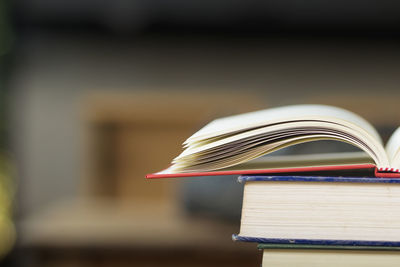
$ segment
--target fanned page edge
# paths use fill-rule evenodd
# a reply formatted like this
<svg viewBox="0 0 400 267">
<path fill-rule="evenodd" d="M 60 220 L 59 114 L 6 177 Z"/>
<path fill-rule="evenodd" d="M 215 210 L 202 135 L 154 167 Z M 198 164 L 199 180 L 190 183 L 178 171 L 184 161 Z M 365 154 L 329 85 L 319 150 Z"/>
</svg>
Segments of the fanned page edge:
<svg viewBox="0 0 400 267">
<path fill-rule="evenodd" d="M 284 121 L 298 119 L 303 119 L 307 117 L 314 117 L 318 118 L 327 117 L 349 122 L 364 129 L 381 143 L 381 138 L 376 129 L 366 120 L 357 114 L 345 109 L 329 105 L 313 104 L 301 104 L 299 105 L 292 105 L 273 108 L 235 115 L 216 119 L 212 121 L 188 138 L 183 144 L 187 144 L 193 140 L 214 137 L 222 134 L 245 130 L 246 128 L 258 127 L 266 123 L 275 123 L 279 121 Z M 270 120 L 266 121 L 265 118 L 273 118 Z M 232 125 L 236 125 L 235 127 L 229 127 Z M 243 125 L 239 127 L 238 125 Z"/>
<path fill-rule="evenodd" d="M 400 178 L 400 172 L 388 172 L 384 169 L 380 170 L 373 164 L 350 164 L 348 165 L 338 165 L 320 166 L 304 167 L 282 168 L 261 169 L 255 170 L 236 170 L 222 171 L 200 172 L 176 173 L 169 173 L 167 169 L 163 171 L 156 173 L 146 175 L 146 179 L 173 178 L 182 178 L 208 176 L 216 176 L 239 175 L 278 175 L 284 173 L 300 175 L 305 175 L 305 173 L 315 173 L 314 176 L 322 176 L 317 172 L 325 172 L 329 171 L 334 172 L 339 171 L 366 170 L 370 169 L 373 170 L 374 177 L 379 178 Z M 337 176 L 343 176 L 339 172 Z M 306 174 L 312 176 L 314 175 Z"/>
<path fill-rule="evenodd" d="M 387 168 L 392 168 L 390 161 L 384 148 L 380 137 L 373 126 L 367 121 L 355 113 L 337 107 L 321 105 L 294 105 L 292 106 L 280 107 L 248 113 L 217 119 L 211 122 L 187 139 L 184 143 L 184 151 L 174 159 L 173 164 L 177 172 L 182 171 L 186 171 L 190 172 L 194 168 L 189 168 L 190 164 L 199 166 L 199 162 L 191 162 L 195 155 L 206 154 L 202 151 L 213 149 L 216 146 L 224 145 L 223 140 L 228 139 L 233 139 L 228 142 L 236 142 L 240 139 L 235 139 L 238 135 L 243 136 L 243 140 L 252 136 L 268 126 L 261 126 L 268 121 L 268 125 L 286 125 L 289 121 L 298 124 L 313 121 L 322 121 L 346 128 L 343 132 L 362 140 L 358 142 L 354 141 L 350 143 L 368 153 L 378 167 Z M 201 144 L 195 142 L 205 142 L 207 138 L 218 136 L 213 128 L 218 128 L 220 134 L 229 128 L 228 133 L 232 133 L 233 135 L 214 142 Z M 209 166 L 203 169 L 217 169 L 234 166 L 225 161 L 226 166 L 221 165 L 217 166 Z M 242 125 L 241 128 L 230 128 L 227 126 L 232 125 Z M 241 133 L 234 134 L 240 129 L 244 130 L 249 129 Z M 341 137 L 336 140 L 346 142 Z M 266 122 L 264 117 L 271 117 Z M 249 125 L 257 128 L 252 130 Z M 246 118 L 253 123 L 246 122 Z M 361 146 L 360 143 L 368 145 Z M 245 123 L 237 123 L 244 121 Z M 272 116 L 265 116 L 268 114 Z M 277 148 L 284 148 L 282 146 Z"/>
</svg>

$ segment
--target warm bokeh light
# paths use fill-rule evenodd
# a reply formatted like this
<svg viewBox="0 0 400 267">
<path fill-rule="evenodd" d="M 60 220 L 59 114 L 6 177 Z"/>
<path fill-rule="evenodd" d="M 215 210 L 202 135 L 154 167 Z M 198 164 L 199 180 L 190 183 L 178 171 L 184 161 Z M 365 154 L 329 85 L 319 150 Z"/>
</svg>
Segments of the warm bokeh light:
<svg viewBox="0 0 400 267">
<path fill-rule="evenodd" d="M 4 257 L 8 253 L 9 253 L 15 242 L 16 236 L 15 229 L 13 221 L 13 203 L 15 187 L 15 172 L 9 159 L 5 155 L 1 155 L 0 158 L 0 234 L 1 238 L 0 245 L 0 257 Z"/>
</svg>

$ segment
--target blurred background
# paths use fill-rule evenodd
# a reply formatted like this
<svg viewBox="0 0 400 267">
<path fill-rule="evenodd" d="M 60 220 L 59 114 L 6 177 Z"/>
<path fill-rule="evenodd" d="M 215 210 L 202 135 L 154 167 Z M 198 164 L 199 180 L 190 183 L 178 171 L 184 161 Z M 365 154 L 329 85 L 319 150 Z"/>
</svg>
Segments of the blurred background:
<svg viewBox="0 0 400 267">
<path fill-rule="evenodd" d="M 376 126 L 385 140 L 400 122 L 398 103 L 400 75 L 399 35 L 400 31 L 400 4 L 395 1 L 368 2 L 355 0 L 349 1 L 180 1 L 134 0 L 96 1 L 2 0 L 0 6 L 0 253 L 1 266 L 259 266 L 262 255 L 253 244 L 233 243 L 230 235 L 239 232 L 242 186 L 236 182 L 236 177 L 221 177 L 146 181 L 143 175 L 164 169 L 181 150 L 181 144 L 186 138 L 215 117 L 282 105 L 302 103 L 318 103 L 335 105 L 349 109 L 363 116 Z M 297 147 L 297 151 L 339 151 L 352 149 L 334 142 L 322 142 L 307 148 Z"/>
</svg>

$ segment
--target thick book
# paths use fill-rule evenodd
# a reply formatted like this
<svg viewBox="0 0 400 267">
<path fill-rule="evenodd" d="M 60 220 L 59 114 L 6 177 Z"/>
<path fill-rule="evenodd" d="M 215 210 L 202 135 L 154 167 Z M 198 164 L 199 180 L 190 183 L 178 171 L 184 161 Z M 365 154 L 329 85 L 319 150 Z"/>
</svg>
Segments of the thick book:
<svg viewBox="0 0 400 267">
<path fill-rule="evenodd" d="M 263 255 L 262 266 L 265 267 L 272 266 L 277 267 L 302 266 L 307 267 L 318 266 L 340 266 L 344 267 L 349 266 L 353 267 L 358 266 L 362 267 L 369 266 L 380 267 L 399 266 L 400 260 L 400 247 L 381 247 L 359 246 L 328 246 L 308 245 L 276 244 L 259 244 L 258 248 L 263 250 Z"/>
<path fill-rule="evenodd" d="M 321 245 L 372 246 L 400 246 L 400 214 L 399 210 L 400 200 L 400 179 L 390 178 L 321 177 L 285 176 L 243 176 L 238 179 L 244 183 L 244 190 L 240 229 L 240 234 L 232 236 L 234 240 L 261 243 L 288 244 Z"/>
<path fill-rule="evenodd" d="M 186 177 L 195 176 L 222 175 L 258 174 L 301 173 L 305 175 L 330 172 L 342 172 L 357 176 L 394 177 L 400 177 L 400 127 L 394 132 L 385 147 L 375 128 L 363 118 L 349 111 L 336 107 L 321 105 L 295 105 L 264 110 L 217 119 L 211 122 L 187 139 L 183 145 L 184 151 L 173 160 L 171 166 L 160 172 L 147 175 L 148 178 Z M 297 160 L 287 160 L 287 165 L 283 164 L 274 167 L 274 157 L 261 157 L 267 154 L 297 144 L 321 140 L 333 140 L 347 143 L 359 148 L 367 156 L 362 158 L 358 156 L 340 155 L 315 155 L 314 158 L 307 156 L 297 157 Z"/>
</svg>

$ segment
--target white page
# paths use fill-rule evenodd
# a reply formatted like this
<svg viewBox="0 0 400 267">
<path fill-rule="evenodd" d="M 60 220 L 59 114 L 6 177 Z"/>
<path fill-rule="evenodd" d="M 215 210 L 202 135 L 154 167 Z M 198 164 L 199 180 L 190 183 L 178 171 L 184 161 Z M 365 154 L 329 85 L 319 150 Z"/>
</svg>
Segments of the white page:
<svg viewBox="0 0 400 267">
<path fill-rule="evenodd" d="M 396 130 L 391 136 L 387 143 L 386 147 L 386 151 L 389 158 L 391 162 L 392 167 L 395 168 L 399 169 L 400 167 L 400 127 L 396 129 Z"/>
<path fill-rule="evenodd" d="M 174 163 L 178 162 L 180 158 L 183 158 L 189 155 L 193 155 L 212 148 L 242 139 L 243 140 L 256 135 L 269 132 L 289 130 L 295 128 L 305 128 L 309 127 L 324 128 L 328 130 L 335 130 L 343 132 L 341 133 L 346 133 L 361 140 L 370 147 L 373 152 L 378 154 L 375 156 L 367 151 L 366 147 L 361 147 L 355 143 L 352 145 L 358 146 L 365 151 L 369 153 L 379 167 L 389 167 L 389 162 L 386 156 L 386 153 L 382 145 L 364 130 L 352 124 L 353 128 L 347 127 L 343 125 L 336 123 L 320 121 L 296 121 L 298 122 L 293 122 L 278 124 L 271 126 L 260 128 L 235 135 L 192 149 L 190 147 L 183 151 L 179 156 L 175 158 Z M 328 135 L 328 132 L 324 133 Z"/>
<path fill-rule="evenodd" d="M 310 117 L 318 119 L 319 118 L 333 118 L 349 122 L 363 128 L 379 142 L 381 142 L 381 138 L 373 126 L 363 118 L 347 110 L 331 106 L 323 105 L 294 105 L 292 106 L 288 106 L 269 109 L 216 119 L 191 136 L 185 143 L 189 143 L 199 139 L 212 137 L 236 131 L 244 130 L 249 128 L 262 126 L 283 121 L 287 121 L 299 119 L 305 119 Z"/>
</svg>

